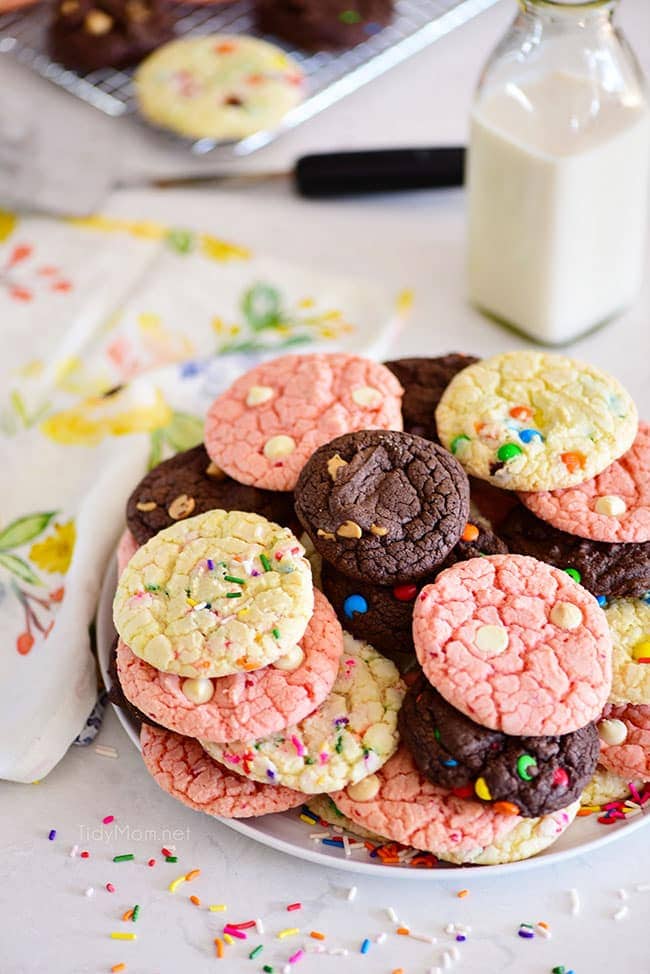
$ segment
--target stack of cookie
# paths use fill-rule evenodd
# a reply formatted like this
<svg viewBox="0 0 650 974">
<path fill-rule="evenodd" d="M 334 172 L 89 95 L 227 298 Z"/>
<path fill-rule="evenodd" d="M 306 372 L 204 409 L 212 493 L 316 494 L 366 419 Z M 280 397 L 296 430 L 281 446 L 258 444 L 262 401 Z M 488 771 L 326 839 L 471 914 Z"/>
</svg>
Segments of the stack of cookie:
<svg viewBox="0 0 650 974">
<path fill-rule="evenodd" d="M 401 425 L 401 386 L 386 368 L 349 355 L 287 356 L 247 373 L 213 404 L 206 422 L 206 447 L 201 445 L 160 464 L 141 481 L 127 502 L 127 530 L 117 550 L 120 574 L 113 613 L 119 636 L 115 669 L 118 687 L 143 724 L 141 735 L 145 764 L 164 789 L 186 803 L 214 815 L 244 817 L 298 806 L 310 795 L 356 784 L 379 769 L 397 748 L 397 716 L 405 690 L 396 667 L 370 646 L 344 634 L 328 601 L 312 584 L 311 569 L 302 546 L 288 526 L 295 521 L 291 491 L 305 458 L 330 433 L 362 427 Z"/>
<path fill-rule="evenodd" d="M 639 667 L 648 654 L 646 605 L 638 588 L 648 582 L 647 538 L 639 538 L 642 507 L 647 511 L 647 456 L 631 399 L 613 378 L 563 357 L 520 352 L 481 362 L 460 355 L 378 364 L 349 355 L 291 355 L 262 364 L 237 380 L 208 410 L 204 445 L 164 462 L 141 481 L 128 502 L 115 607 L 118 682 L 141 716 L 144 763 L 162 787 L 180 800 L 214 815 L 241 817 L 296 807 L 306 801 L 322 816 L 366 834 L 417 847 L 450 862 L 495 863 L 527 857 L 550 845 L 571 823 L 599 758 L 599 725 L 608 780 L 592 781 L 590 794 L 612 785 L 613 774 L 645 774 L 650 705 Z M 577 538 L 560 525 L 514 530 L 531 509 L 564 506 L 571 524 L 582 523 L 573 491 L 592 509 L 605 490 L 611 509 L 615 492 L 635 514 L 628 529 L 619 518 L 616 538 Z M 322 595 L 304 553 L 322 570 Z M 565 534 L 571 547 L 559 548 L 551 533 Z M 392 661 L 408 672 L 408 693 Z"/>
</svg>

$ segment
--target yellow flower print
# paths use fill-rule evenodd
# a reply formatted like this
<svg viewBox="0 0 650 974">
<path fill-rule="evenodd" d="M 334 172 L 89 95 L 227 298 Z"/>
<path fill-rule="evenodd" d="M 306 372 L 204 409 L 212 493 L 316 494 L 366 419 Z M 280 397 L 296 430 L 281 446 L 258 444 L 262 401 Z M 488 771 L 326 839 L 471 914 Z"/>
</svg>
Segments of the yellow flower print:
<svg viewBox="0 0 650 974">
<path fill-rule="evenodd" d="M 204 257 L 217 261 L 222 262 L 234 259 L 244 260 L 249 259 L 251 255 L 248 249 L 234 245 L 208 234 L 200 234 L 199 239 L 200 251 Z"/>
<path fill-rule="evenodd" d="M 96 396 L 100 394 L 111 386 L 111 380 L 108 373 L 93 375 L 89 373 L 80 359 L 75 356 L 70 356 L 60 360 L 56 365 L 55 374 L 55 385 L 59 390 L 75 396 Z"/>
<path fill-rule="evenodd" d="M 54 533 L 44 540 L 33 545 L 30 550 L 29 555 L 30 560 L 43 570 L 49 573 L 66 574 L 72 558 L 76 537 L 75 522 L 71 520 L 63 524 L 54 523 Z"/>
<path fill-rule="evenodd" d="M 18 221 L 16 216 L 10 212 L 0 209 L 0 242 L 2 242 L 8 238 L 13 232 Z"/>
<path fill-rule="evenodd" d="M 68 222 L 75 226 L 96 230 L 106 233 L 127 233 L 135 237 L 157 240 L 165 238 L 169 232 L 165 226 L 151 221 L 131 221 L 123 219 L 106 217 L 101 215 L 95 215 L 90 217 L 76 218 L 68 218 Z"/>
<path fill-rule="evenodd" d="M 76 407 L 56 413 L 41 424 L 42 433 L 57 442 L 70 445 L 95 445 L 108 435 L 117 436 L 151 431 L 169 423 L 173 413 L 157 389 L 150 402 L 132 404 L 131 392 L 128 387 L 111 395 L 86 399 Z"/>
<path fill-rule="evenodd" d="M 195 354 L 195 347 L 192 341 L 183 334 L 176 334 L 166 327 L 159 315 L 149 312 L 142 312 L 137 317 L 137 323 L 143 347 L 151 354 L 153 360 L 152 364 L 157 366 L 186 359 Z"/>
</svg>

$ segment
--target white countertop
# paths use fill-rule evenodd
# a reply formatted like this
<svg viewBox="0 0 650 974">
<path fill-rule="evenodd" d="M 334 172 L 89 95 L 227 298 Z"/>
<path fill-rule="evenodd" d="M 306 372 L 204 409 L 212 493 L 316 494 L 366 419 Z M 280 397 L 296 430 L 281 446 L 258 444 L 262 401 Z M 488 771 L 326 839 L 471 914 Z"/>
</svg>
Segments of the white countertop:
<svg viewBox="0 0 650 974">
<path fill-rule="evenodd" d="M 548 974 L 558 964 L 578 974 L 598 974 L 613 969 L 650 974 L 647 939 L 650 893 L 634 892 L 634 884 L 645 883 L 650 832 L 645 828 L 592 854 L 511 878 L 475 871 L 458 878 L 470 895 L 459 901 L 456 885 L 375 879 L 320 868 L 273 852 L 170 800 L 150 779 L 112 712 L 108 714 L 98 740 L 120 752 L 116 760 L 99 756 L 92 748 L 73 748 L 46 780 L 34 787 L 0 783 L 0 887 L 4 892 L 0 923 L 0 972 L 10 974 L 103 972 L 125 961 L 128 974 L 187 971 L 257 972 L 267 962 L 280 972 L 288 951 L 264 936 L 265 952 L 254 962 L 246 956 L 257 939 L 229 949 L 227 960 L 214 959 L 212 943 L 223 917 L 190 906 L 187 892 L 228 905 L 228 920 L 264 916 L 268 931 L 291 925 L 328 932 L 328 944 L 350 948 L 349 957 L 308 956 L 295 965 L 296 974 L 332 974 L 336 971 L 422 974 L 438 964 L 446 941 L 443 926 L 453 920 L 473 927 L 458 967 L 470 974 Z M 396 354 L 434 353 L 454 349 L 481 354 L 523 345 L 526 341 L 502 330 L 466 306 L 463 281 L 463 196 L 458 190 L 323 204 L 298 200 L 285 188 L 267 186 L 244 192 L 114 193 L 105 211 L 204 228 L 266 251 L 415 288 L 416 302 L 412 321 L 393 349 Z M 503 3 L 249 160 L 246 166 L 283 167 L 306 150 L 455 141 L 463 139 L 471 89 L 485 55 L 505 27 L 514 4 Z M 68 140 L 87 136 L 91 125 L 109 125 L 121 133 L 130 171 L 187 169 L 187 159 L 130 121 L 109 121 L 0 57 L 0 91 L 14 90 Z M 571 346 L 571 352 L 615 372 L 635 396 L 643 414 L 650 415 L 648 372 L 650 272 L 638 302 L 621 320 Z M 364 957 L 357 952 L 361 941 L 391 927 L 382 909 L 390 905 L 414 928 L 439 936 L 439 945 L 433 946 L 393 936 Z M 650 10 L 646 0 L 623 0 L 621 21 L 650 73 Z M 172 899 L 166 888 L 177 867 L 160 863 L 159 849 L 177 828 L 178 874 L 196 866 L 203 871 L 193 888 Z M 135 944 L 109 940 L 109 933 L 124 927 L 118 916 L 137 901 L 142 906 Z M 516 935 L 520 921 L 549 922 L 553 939 L 526 941 Z M 100 839 L 91 834 L 109 813 L 132 833 Z M 156 868 L 110 862 L 121 851 L 159 859 Z M 617 889 L 629 890 L 629 915 L 618 923 L 611 917 L 622 905 Z M 580 892 L 581 913 L 570 915 L 568 889 Z M 73 844 L 92 852 L 89 860 L 67 856 Z M 283 906 L 298 899 L 304 905 L 299 914 L 286 914 Z M 355 903 L 347 904 L 344 892 L 353 884 L 359 888 Z M 137 839 L 136 829 L 154 830 L 150 839 Z M 57 840 L 48 843 L 49 829 L 57 828 Z M 113 895 L 104 890 L 109 880 L 117 889 Z"/>
</svg>

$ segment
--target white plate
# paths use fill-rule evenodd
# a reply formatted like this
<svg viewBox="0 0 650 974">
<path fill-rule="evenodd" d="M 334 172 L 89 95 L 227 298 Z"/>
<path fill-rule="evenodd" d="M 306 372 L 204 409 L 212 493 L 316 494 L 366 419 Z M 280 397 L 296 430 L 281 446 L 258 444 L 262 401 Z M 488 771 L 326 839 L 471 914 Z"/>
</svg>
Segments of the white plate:
<svg viewBox="0 0 650 974">
<path fill-rule="evenodd" d="M 550 849 L 533 858 L 520 862 L 495 866 L 422 869 L 385 865 L 378 859 L 371 859 L 363 849 L 346 859 L 342 850 L 316 844 L 308 838 L 314 827 L 300 821 L 296 810 L 243 820 L 219 819 L 224 825 L 263 844 L 290 855 L 326 866 L 376 876 L 388 873 L 394 878 L 424 881 L 458 881 L 458 870 L 481 869 L 481 874 L 500 875 L 523 872 L 530 869 L 561 862 L 573 856 L 585 853 L 630 834 L 650 822 L 650 815 L 636 815 L 627 821 L 608 826 L 597 823 L 595 815 L 578 818 Z M 112 620 L 112 603 L 116 585 L 117 570 L 114 558 L 104 578 L 97 614 L 97 644 L 100 669 L 105 683 L 109 685 L 108 670 L 110 655 L 116 634 Z M 123 711 L 116 707 L 117 716 L 134 745 L 140 750 L 138 730 L 134 723 Z"/>
</svg>

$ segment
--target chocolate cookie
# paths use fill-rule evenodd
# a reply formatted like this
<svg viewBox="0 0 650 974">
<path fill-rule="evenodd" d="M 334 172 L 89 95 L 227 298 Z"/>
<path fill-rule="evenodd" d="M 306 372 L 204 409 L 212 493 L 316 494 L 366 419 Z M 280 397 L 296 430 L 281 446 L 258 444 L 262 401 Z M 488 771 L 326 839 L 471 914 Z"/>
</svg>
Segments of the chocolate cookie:
<svg viewBox="0 0 650 974">
<path fill-rule="evenodd" d="M 457 353 L 453 353 L 435 358 L 406 358 L 383 363 L 397 377 L 405 391 L 402 404 L 404 431 L 435 441 L 439 442 L 435 420 L 435 410 L 445 389 L 456 374 L 466 367 L 480 360 L 475 357 Z"/>
<path fill-rule="evenodd" d="M 338 437 L 318 449 L 303 468 L 296 487 L 296 514 L 324 558 L 350 577 L 385 585 L 396 585 L 425 578 L 448 554 L 459 539 L 467 521 L 469 510 L 469 484 L 461 465 L 440 446 L 422 438 L 401 432 L 378 430 L 365 430 Z"/>
<path fill-rule="evenodd" d="M 54 59 L 69 68 L 83 72 L 91 72 L 106 67 L 122 67 L 139 62 L 143 57 L 173 36 L 173 22 L 160 0 L 61 0 L 54 8 L 54 17 L 49 30 L 50 51 Z"/>
<path fill-rule="evenodd" d="M 556 567 L 566 570 L 589 591 L 597 597 L 643 596 L 650 588 L 650 542 L 640 543 L 616 543 L 598 542 L 580 538 L 557 529 L 537 518 L 522 505 L 518 505 L 511 513 L 501 527 L 500 532 L 511 552 L 531 556 Z"/>
<path fill-rule="evenodd" d="M 599 741 L 596 726 L 592 723 L 579 730 L 561 736 L 517 737 L 486 729 L 454 709 L 422 676 L 408 691 L 399 715 L 400 734 L 423 775 L 434 783 L 450 789 L 461 789 L 464 796 L 504 804 L 503 810 L 532 819 L 565 807 L 578 798 L 595 770 L 599 752 Z"/>
<path fill-rule="evenodd" d="M 482 555 L 507 553 L 506 545 L 481 520 L 466 523 L 462 537 L 431 576 L 417 583 L 412 582 L 388 587 L 373 584 L 367 581 L 351 579 L 326 562 L 321 572 L 323 591 L 334 608 L 343 627 L 356 637 L 368 642 L 394 661 L 403 672 L 414 659 L 412 628 L 413 604 L 420 588 L 431 581 L 441 571 L 455 563 Z"/>
<path fill-rule="evenodd" d="M 300 48 L 311 50 L 326 50 L 352 47 L 366 40 L 388 24 L 392 18 L 394 5 L 393 0 L 256 0 L 255 13 L 257 26 L 262 32 L 273 34 Z"/>
<path fill-rule="evenodd" d="M 284 526 L 291 526 L 295 520 L 291 494 L 268 491 L 241 484 L 224 474 L 210 459 L 202 444 L 162 462 L 147 474 L 134 490 L 127 503 L 126 515 L 128 527 L 139 544 L 143 544 L 159 532 L 179 520 L 215 509 L 236 510 L 259 514 Z"/>
</svg>

